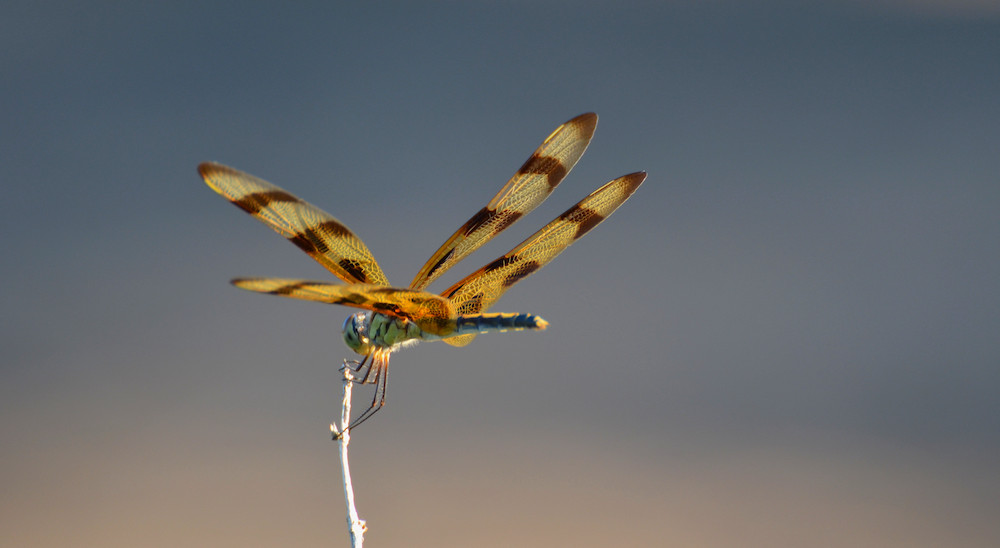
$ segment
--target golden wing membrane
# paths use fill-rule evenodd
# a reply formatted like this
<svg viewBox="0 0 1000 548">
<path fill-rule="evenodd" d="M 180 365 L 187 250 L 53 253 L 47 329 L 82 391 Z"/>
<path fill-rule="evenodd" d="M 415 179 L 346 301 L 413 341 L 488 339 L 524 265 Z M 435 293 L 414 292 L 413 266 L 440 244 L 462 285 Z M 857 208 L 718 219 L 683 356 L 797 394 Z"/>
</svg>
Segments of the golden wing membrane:
<svg viewBox="0 0 1000 548">
<path fill-rule="evenodd" d="M 598 118 L 595 113 L 587 113 L 576 117 L 561 125 L 544 141 L 491 201 L 471 218 L 438 249 L 421 269 L 409 287 L 416 289 L 424 289 L 444 272 L 542 203 L 571 170 L 586 150 L 595 131 Z"/>
<path fill-rule="evenodd" d="M 630 197 L 646 178 L 646 172 L 637 172 L 612 180 L 572 207 L 506 254 L 473 273 L 441 294 L 453 303 L 459 315 L 476 314 L 486 311 L 514 284 L 542 268 L 565 249 L 609 216 Z M 462 335 L 444 341 L 455 346 L 463 346 L 471 341 L 475 335 Z"/>
<path fill-rule="evenodd" d="M 347 285 L 305 280 L 276 278 L 239 278 L 232 280 L 232 284 L 242 289 L 299 299 L 347 306 L 364 309 L 414 321 L 423 331 L 445 337 L 455 329 L 457 314 L 454 306 L 447 298 L 424 291 L 368 284 L 353 284 Z"/>
<path fill-rule="evenodd" d="M 387 278 L 364 243 L 343 224 L 331 215 L 312 205 L 305 202 L 279 187 L 256 177 L 217 163 L 202 163 L 198 169 L 208 186 L 240 208 L 267 225 L 300 248 L 339 278 L 349 283 L 388 285 Z"/>
</svg>

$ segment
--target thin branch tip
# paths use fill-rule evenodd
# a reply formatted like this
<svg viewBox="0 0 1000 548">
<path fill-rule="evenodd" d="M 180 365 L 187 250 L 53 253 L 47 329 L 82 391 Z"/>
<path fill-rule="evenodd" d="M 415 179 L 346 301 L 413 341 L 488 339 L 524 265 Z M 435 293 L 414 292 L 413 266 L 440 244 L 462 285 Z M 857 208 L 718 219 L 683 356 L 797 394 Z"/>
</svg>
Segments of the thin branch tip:
<svg viewBox="0 0 1000 548">
<path fill-rule="evenodd" d="M 343 396 L 341 413 L 339 419 L 332 421 L 330 427 L 332 439 L 337 442 L 339 451 L 344 494 L 347 508 L 347 522 L 352 547 L 357 548 L 363 546 L 364 535 L 367 530 L 366 521 L 360 518 L 356 509 L 348 459 L 348 446 L 350 439 L 350 424 L 352 389 L 355 379 L 353 375 L 355 371 L 350 365 L 350 361 L 345 359 L 341 368 Z"/>
</svg>

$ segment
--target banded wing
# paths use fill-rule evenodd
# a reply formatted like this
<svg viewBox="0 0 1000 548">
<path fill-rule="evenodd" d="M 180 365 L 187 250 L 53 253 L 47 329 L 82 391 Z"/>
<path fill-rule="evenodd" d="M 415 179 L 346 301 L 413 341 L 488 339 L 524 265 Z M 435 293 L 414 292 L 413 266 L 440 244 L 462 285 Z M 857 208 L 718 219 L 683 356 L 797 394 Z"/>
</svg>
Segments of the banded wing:
<svg viewBox="0 0 1000 548">
<path fill-rule="evenodd" d="M 594 133 L 598 118 L 595 113 L 587 113 L 576 117 L 561 125 L 544 141 L 491 201 L 471 218 L 438 249 L 421 269 L 409 287 L 416 289 L 424 289 L 448 269 L 542 203 L 570 171 L 584 153 Z"/>
<path fill-rule="evenodd" d="M 482 313 L 495 303 L 503 293 L 516 283 L 543 267 L 569 246 L 605 219 L 627 200 L 646 178 L 646 172 L 637 172 L 613 180 L 601 187 L 572 207 L 506 254 L 473 273 L 441 294 L 453 302 L 459 315 Z M 444 340 L 455 346 L 463 346 L 471 341 L 475 335 L 462 335 Z"/>
<path fill-rule="evenodd" d="M 342 223 L 329 214 L 289 193 L 277 186 L 245 173 L 217 163 L 203 163 L 197 168 L 209 187 L 289 240 L 338 277 L 349 283 L 388 285 L 387 279 L 365 244 Z"/>
<path fill-rule="evenodd" d="M 444 337 L 455 330 L 457 316 L 454 305 L 445 297 L 422 291 L 369 284 L 353 284 L 347 285 L 314 281 L 274 278 L 239 278 L 232 280 L 233 285 L 243 289 L 298 299 L 350 306 L 414 321 L 423 331 Z"/>
</svg>

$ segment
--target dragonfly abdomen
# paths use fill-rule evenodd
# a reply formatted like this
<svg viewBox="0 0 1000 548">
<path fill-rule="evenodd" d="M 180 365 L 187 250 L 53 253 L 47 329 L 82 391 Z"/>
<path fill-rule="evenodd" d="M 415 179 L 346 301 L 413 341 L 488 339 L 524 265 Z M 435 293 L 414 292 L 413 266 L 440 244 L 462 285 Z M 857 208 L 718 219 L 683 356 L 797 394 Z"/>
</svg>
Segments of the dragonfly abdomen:
<svg viewBox="0 0 1000 548">
<path fill-rule="evenodd" d="M 457 323 L 455 335 L 460 335 L 493 332 L 501 332 L 513 330 L 543 330 L 547 328 L 548 322 L 538 316 L 519 313 L 486 313 L 480 314 L 459 316 L 456 321 Z"/>
</svg>

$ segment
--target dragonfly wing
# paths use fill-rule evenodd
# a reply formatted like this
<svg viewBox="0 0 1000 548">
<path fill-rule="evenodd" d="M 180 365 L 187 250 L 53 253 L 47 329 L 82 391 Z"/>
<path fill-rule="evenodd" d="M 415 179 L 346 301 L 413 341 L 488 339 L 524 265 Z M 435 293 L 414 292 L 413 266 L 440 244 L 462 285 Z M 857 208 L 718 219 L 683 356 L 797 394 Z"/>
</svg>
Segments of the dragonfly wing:
<svg viewBox="0 0 1000 548">
<path fill-rule="evenodd" d="M 565 249 L 605 219 L 630 197 L 646 177 L 646 172 L 637 172 L 612 180 L 569 209 L 505 255 L 481 268 L 441 294 L 453 302 L 459 315 L 474 314 L 487 310 L 514 284 L 542 268 Z M 445 341 L 457 346 L 467 344 L 474 335 L 463 335 Z"/>
<path fill-rule="evenodd" d="M 595 113 L 587 113 L 576 117 L 561 125 L 545 140 L 492 200 L 471 218 L 438 249 L 421 269 L 409 287 L 416 289 L 424 289 L 448 269 L 542 203 L 570 171 L 584 153 L 593 135 L 598 119 Z"/>
<path fill-rule="evenodd" d="M 342 223 L 329 214 L 271 183 L 218 163 L 202 163 L 198 169 L 207 184 L 218 193 L 289 240 L 342 280 L 353 283 L 388 285 L 386 277 L 365 244 Z"/>
<path fill-rule="evenodd" d="M 316 281 L 276 278 L 236 278 L 231 284 L 243 289 L 298 299 L 349 306 L 368 310 L 413 321 L 423 330 L 438 335 L 445 335 L 455 329 L 456 314 L 454 305 L 445 297 L 422 291 L 369 284 L 338 284 Z"/>
</svg>

